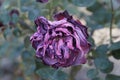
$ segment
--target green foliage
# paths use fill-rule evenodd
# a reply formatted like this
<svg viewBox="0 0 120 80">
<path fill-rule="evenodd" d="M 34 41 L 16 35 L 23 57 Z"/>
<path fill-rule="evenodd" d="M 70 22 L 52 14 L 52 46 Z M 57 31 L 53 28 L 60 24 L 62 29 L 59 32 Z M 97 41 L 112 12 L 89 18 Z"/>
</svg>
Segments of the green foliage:
<svg viewBox="0 0 120 80">
<path fill-rule="evenodd" d="M 94 54 L 98 57 L 102 57 L 101 58 L 105 57 L 106 58 L 107 57 L 108 45 L 101 45 L 97 47 L 95 51 L 96 53 Z"/>
<path fill-rule="evenodd" d="M 14 28 L 13 33 L 14 36 L 16 37 L 20 37 L 22 32 L 21 32 L 19 28 Z"/>
<path fill-rule="evenodd" d="M 109 9 L 107 9 L 105 4 L 103 3 L 105 2 L 99 1 L 97 0 L 94 4 L 88 7 L 87 6 L 87 10 L 91 12 L 93 14 L 86 17 L 86 19 L 87 23 L 91 30 L 91 32 L 95 32 L 93 31 L 99 29 L 106 27 L 104 26 L 107 25 L 110 23 L 111 19 L 111 13 Z"/>
<path fill-rule="evenodd" d="M 120 80 L 120 76 L 115 75 L 111 74 L 109 74 L 106 76 L 106 80 Z"/>
<path fill-rule="evenodd" d="M 98 73 L 99 72 L 95 69 L 92 69 L 88 70 L 87 74 L 88 78 L 93 79 L 93 80 L 97 77 Z"/>
<path fill-rule="evenodd" d="M 36 73 L 44 79 L 49 80 L 67 80 L 68 79 L 67 74 L 59 70 L 56 70 L 52 68 L 42 68 L 38 70 L 37 71 Z"/>
<path fill-rule="evenodd" d="M 82 7 L 90 6 L 97 0 L 71 0 L 71 1 L 74 5 Z"/>
<path fill-rule="evenodd" d="M 112 51 L 113 50 L 115 50 L 120 49 L 120 42 L 115 42 L 117 43 L 113 43 L 110 47 L 109 49 Z"/>
<path fill-rule="evenodd" d="M 44 64 L 43 64 L 41 60 L 37 59 L 35 59 L 36 69 L 36 71 L 42 68 L 49 68 L 49 66 L 47 66 Z"/>
<path fill-rule="evenodd" d="M 34 71 L 36 67 L 35 64 L 34 58 L 32 54 L 31 53 L 31 52 L 24 50 L 26 51 L 23 51 L 21 55 L 23 60 L 24 67 L 25 69 L 24 68 L 25 71 L 26 76 L 27 75 L 31 75 Z"/>
<path fill-rule="evenodd" d="M 109 48 L 111 52 L 110 52 L 112 56 L 116 59 L 120 59 L 120 53 L 119 55 L 120 51 L 120 42 L 115 42 L 117 43 L 113 43 L 110 47 L 111 48 Z"/>
<path fill-rule="evenodd" d="M 112 56 L 116 59 L 120 59 L 120 49 L 116 49 L 118 50 L 114 50 L 111 52 Z"/>
<path fill-rule="evenodd" d="M 95 58 L 94 63 L 96 67 L 97 68 L 101 70 L 102 72 L 107 73 L 111 72 L 113 69 L 113 63 L 111 62 L 106 58 L 102 58 L 98 57 L 99 58 Z"/>
</svg>

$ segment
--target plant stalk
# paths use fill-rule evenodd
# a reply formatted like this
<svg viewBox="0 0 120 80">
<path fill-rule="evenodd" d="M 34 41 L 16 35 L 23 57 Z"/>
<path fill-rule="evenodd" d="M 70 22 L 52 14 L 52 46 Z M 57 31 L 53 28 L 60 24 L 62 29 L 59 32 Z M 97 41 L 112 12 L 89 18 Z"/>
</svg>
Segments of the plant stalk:
<svg viewBox="0 0 120 80">
<path fill-rule="evenodd" d="M 112 30 L 114 18 L 114 11 L 113 4 L 113 0 L 110 0 L 111 8 L 111 16 L 110 29 L 110 45 L 113 43 L 112 38 Z"/>
</svg>

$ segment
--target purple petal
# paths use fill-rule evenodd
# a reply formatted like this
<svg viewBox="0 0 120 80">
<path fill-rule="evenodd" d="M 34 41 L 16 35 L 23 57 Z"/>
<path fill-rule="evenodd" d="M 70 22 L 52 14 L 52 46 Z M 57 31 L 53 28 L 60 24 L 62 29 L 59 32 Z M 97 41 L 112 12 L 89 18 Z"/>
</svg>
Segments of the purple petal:
<svg viewBox="0 0 120 80">
<path fill-rule="evenodd" d="M 54 19 L 59 21 L 60 20 L 64 19 L 65 18 L 72 18 L 72 15 L 71 17 L 67 11 L 63 11 L 65 12 L 61 12 L 54 15 Z"/>
</svg>

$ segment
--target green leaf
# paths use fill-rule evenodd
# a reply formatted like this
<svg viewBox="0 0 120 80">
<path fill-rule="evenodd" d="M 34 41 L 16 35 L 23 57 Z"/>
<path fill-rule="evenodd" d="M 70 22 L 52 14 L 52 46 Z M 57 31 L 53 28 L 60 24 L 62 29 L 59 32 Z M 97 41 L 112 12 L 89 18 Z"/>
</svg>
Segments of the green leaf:
<svg viewBox="0 0 120 80">
<path fill-rule="evenodd" d="M 98 76 L 98 71 L 95 69 L 92 69 L 88 70 L 87 74 L 88 78 L 92 79 L 96 78 L 97 74 Z"/>
<path fill-rule="evenodd" d="M 115 22 L 116 24 L 118 22 L 119 24 L 120 18 L 119 20 L 120 14 L 120 10 L 117 10 L 113 13 L 115 14 L 114 18 L 116 19 Z M 118 25 L 118 27 L 119 27 L 119 26 Z"/>
<path fill-rule="evenodd" d="M 108 45 L 101 45 L 97 47 L 95 51 L 98 58 L 99 57 L 107 57 Z"/>
<path fill-rule="evenodd" d="M 112 56 L 116 59 L 120 59 L 120 49 L 115 50 L 111 51 Z"/>
<path fill-rule="evenodd" d="M 21 33 L 20 29 L 16 28 L 14 28 L 13 33 L 13 34 L 15 37 L 19 37 L 21 34 Z"/>
<path fill-rule="evenodd" d="M 88 40 L 91 44 L 93 48 L 95 45 L 95 43 L 94 39 L 90 36 L 89 36 Z"/>
<path fill-rule="evenodd" d="M 120 59 L 120 53 L 119 55 L 120 51 L 120 42 L 115 42 L 117 43 L 113 43 L 109 48 L 110 52 L 114 58 L 119 59 Z"/>
<path fill-rule="evenodd" d="M 111 62 L 106 58 L 98 57 L 99 58 L 95 58 L 94 63 L 96 67 L 97 68 L 101 70 L 102 72 L 107 73 L 111 72 L 113 69 L 113 63 Z"/>
<path fill-rule="evenodd" d="M 84 7 L 93 5 L 96 0 L 72 0 L 72 3 L 77 6 Z"/>
<path fill-rule="evenodd" d="M 89 22 L 96 24 L 96 23 L 99 24 L 104 24 L 102 26 L 109 22 L 110 22 L 111 18 L 111 13 L 108 9 L 104 8 L 106 7 L 102 5 L 104 5 L 101 1 L 101 4 L 99 1 L 95 1 L 97 2 L 95 3 L 91 6 L 86 9 L 90 11 L 93 13 L 90 17 L 90 18 Z M 97 26 L 96 28 L 98 28 Z M 90 20 L 91 20 L 92 21 L 90 21 Z"/>
<path fill-rule="evenodd" d="M 96 58 L 99 57 L 103 58 L 107 58 L 108 45 L 104 44 L 106 45 L 101 45 L 96 48 L 96 50 L 92 51 L 92 56 Z"/>
<path fill-rule="evenodd" d="M 120 80 L 120 76 L 115 75 L 111 74 L 109 74 L 107 75 L 105 80 Z"/>
<path fill-rule="evenodd" d="M 68 76 L 67 74 L 61 71 L 51 68 L 42 68 L 36 71 L 36 73 L 44 79 L 53 80 L 67 80 Z"/>
<path fill-rule="evenodd" d="M 91 6 L 87 7 L 87 10 L 94 12 L 101 8 L 102 4 L 97 1 Z"/>
<path fill-rule="evenodd" d="M 38 70 L 42 68 L 48 68 L 50 66 L 45 65 L 41 60 L 36 58 L 35 61 L 36 66 L 36 70 Z"/>
<path fill-rule="evenodd" d="M 36 67 L 35 64 L 33 54 L 32 56 L 31 52 L 24 50 L 26 51 L 21 52 L 23 53 L 21 54 L 24 66 L 25 73 L 26 75 L 30 75 L 34 72 Z"/>
<path fill-rule="evenodd" d="M 120 49 L 120 42 L 115 42 L 117 43 L 113 43 L 110 47 L 110 49 L 109 47 L 110 51 Z"/>
<path fill-rule="evenodd" d="M 96 9 L 98 10 L 92 13 L 94 14 L 89 17 L 94 21 L 95 21 L 100 24 L 104 24 L 108 22 L 110 22 L 111 18 L 111 14 L 108 10 L 104 8 L 99 8 L 101 9 Z"/>
</svg>

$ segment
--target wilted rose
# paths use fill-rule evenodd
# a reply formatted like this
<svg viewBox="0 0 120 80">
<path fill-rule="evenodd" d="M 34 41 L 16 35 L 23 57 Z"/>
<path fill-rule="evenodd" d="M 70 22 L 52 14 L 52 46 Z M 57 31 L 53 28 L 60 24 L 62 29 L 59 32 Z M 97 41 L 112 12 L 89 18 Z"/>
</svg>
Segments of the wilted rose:
<svg viewBox="0 0 120 80">
<path fill-rule="evenodd" d="M 74 65 L 78 65 L 82 64 L 86 62 L 86 60 L 85 58 L 87 53 L 89 52 L 90 48 L 90 44 L 87 40 L 88 37 L 87 30 L 86 26 L 83 25 L 79 22 L 81 21 L 75 20 L 72 18 L 73 17 L 69 15 L 67 11 L 63 11 L 65 12 L 59 13 L 54 15 L 55 21 L 50 21 L 43 17 L 38 17 L 35 21 L 35 23 L 37 27 L 37 32 L 36 32 L 31 36 L 30 40 L 34 49 L 36 50 L 36 56 L 39 60 L 40 59 L 46 64 L 56 68 L 61 67 L 66 67 Z"/>
<path fill-rule="evenodd" d="M 44 3 L 48 2 L 48 0 L 35 0 L 38 2 Z"/>
</svg>

